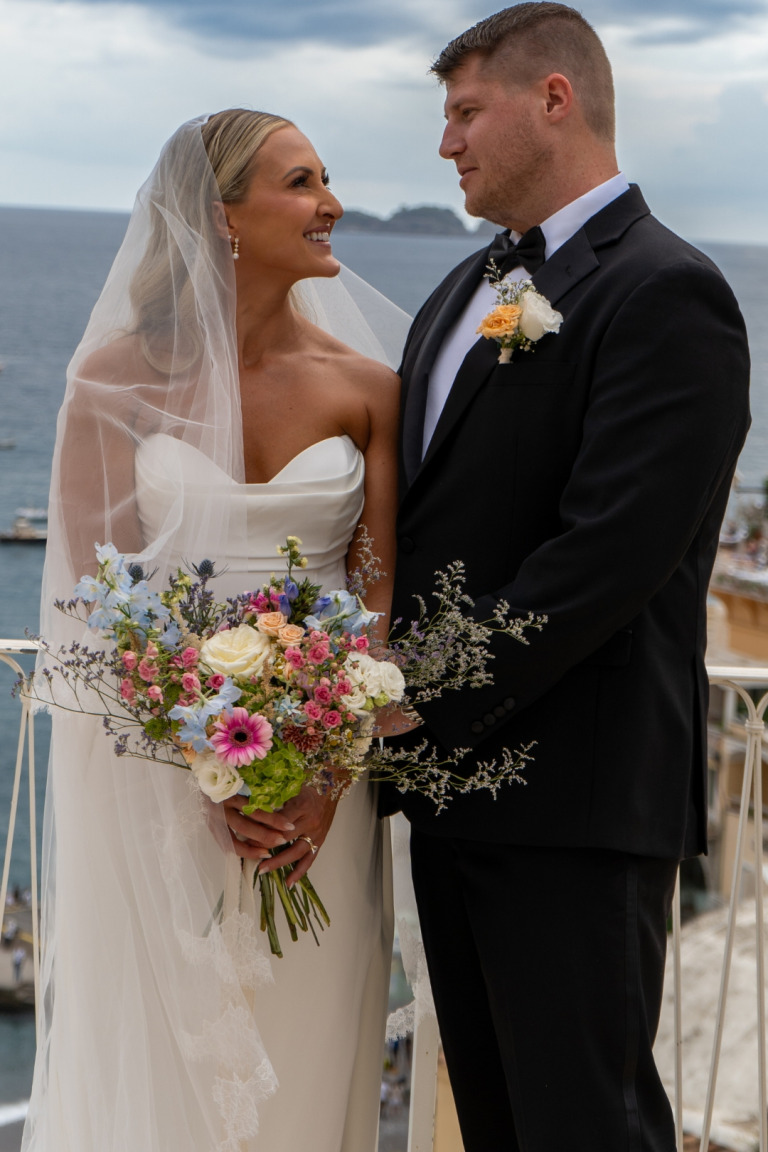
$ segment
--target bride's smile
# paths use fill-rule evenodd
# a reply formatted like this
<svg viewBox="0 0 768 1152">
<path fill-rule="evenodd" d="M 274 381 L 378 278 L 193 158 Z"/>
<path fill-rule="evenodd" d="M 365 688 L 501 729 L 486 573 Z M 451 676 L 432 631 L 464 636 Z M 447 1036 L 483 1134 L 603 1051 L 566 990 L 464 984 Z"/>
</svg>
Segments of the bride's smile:
<svg viewBox="0 0 768 1152">
<path fill-rule="evenodd" d="M 262 145 L 254 162 L 251 176 L 244 198 L 227 204 L 226 213 L 230 238 L 238 240 L 237 282 L 268 270 L 272 283 L 277 276 L 289 284 L 308 277 L 331 277 L 337 275 L 340 265 L 332 253 L 330 240 L 333 227 L 343 213 L 343 208 L 328 186 L 328 174 L 311 143 L 299 130 L 292 126 L 286 126 L 274 132 Z"/>
</svg>

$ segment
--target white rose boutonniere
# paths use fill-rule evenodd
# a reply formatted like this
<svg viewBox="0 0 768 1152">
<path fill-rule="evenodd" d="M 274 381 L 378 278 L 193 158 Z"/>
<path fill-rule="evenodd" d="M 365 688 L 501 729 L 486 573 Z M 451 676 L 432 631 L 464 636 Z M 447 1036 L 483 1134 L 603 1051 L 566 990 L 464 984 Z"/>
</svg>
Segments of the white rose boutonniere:
<svg viewBox="0 0 768 1152">
<path fill-rule="evenodd" d="M 564 317 L 553 308 L 548 300 L 536 290 L 530 280 L 508 282 L 500 277 L 495 262 L 491 260 L 488 267 L 488 276 L 497 291 L 498 304 L 482 321 L 476 332 L 483 337 L 496 340 L 500 347 L 498 363 L 509 363 L 514 350 L 519 347 L 525 351 L 531 350 L 532 345 L 548 333 L 558 333 Z"/>
</svg>

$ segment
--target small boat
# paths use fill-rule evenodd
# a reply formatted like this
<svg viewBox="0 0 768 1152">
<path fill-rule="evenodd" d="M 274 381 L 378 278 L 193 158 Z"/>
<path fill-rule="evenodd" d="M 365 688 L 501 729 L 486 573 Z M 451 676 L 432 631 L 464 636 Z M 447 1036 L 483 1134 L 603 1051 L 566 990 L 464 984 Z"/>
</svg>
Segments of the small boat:
<svg viewBox="0 0 768 1152">
<path fill-rule="evenodd" d="M 48 515 L 47 508 L 32 506 L 18 507 L 15 512 L 15 516 L 24 518 L 31 521 L 47 521 Z"/>
<path fill-rule="evenodd" d="M 44 543 L 47 539 L 47 527 L 37 527 L 28 517 L 16 515 L 10 531 L 0 533 L 0 543 Z"/>
<path fill-rule="evenodd" d="M 16 440 L 12 437 L 5 437 L 0 439 L 0 450 L 7 450 L 12 449 L 16 447 Z"/>
</svg>

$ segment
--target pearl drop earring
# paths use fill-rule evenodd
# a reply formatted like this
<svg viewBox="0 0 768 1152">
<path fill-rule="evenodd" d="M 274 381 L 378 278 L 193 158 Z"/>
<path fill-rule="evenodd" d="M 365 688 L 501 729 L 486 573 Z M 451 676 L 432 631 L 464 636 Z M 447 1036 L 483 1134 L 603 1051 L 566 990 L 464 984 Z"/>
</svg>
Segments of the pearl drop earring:
<svg viewBox="0 0 768 1152">
<path fill-rule="evenodd" d="M 229 238 L 231 239 L 233 260 L 239 260 L 239 237 L 235 236 L 234 238 Z"/>
</svg>

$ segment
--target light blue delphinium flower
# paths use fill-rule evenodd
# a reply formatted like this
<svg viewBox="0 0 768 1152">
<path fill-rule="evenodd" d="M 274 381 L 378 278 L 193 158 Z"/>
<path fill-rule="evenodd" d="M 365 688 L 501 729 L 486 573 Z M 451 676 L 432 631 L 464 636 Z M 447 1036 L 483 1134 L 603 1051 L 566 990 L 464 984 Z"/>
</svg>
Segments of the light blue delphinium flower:
<svg viewBox="0 0 768 1152">
<path fill-rule="evenodd" d="M 367 611 L 358 597 L 344 590 L 334 590 L 316 602 L 313 608 L 315 614 L 305 618 L 304 623 L 308 628 L 315 628 L 326 631 L 331 622 L 339 622 L 347 630 L 357 635 L 376 620 L 382 614 Z M 327 602 L 321 605 L 321 600 Z"/>
<path fill-rule="evenodd" d="M 205 706 L 208 710 L 208 717 L 224 710 L 230 712 L 241 695 L 241 689 L 236 687 L 231 678 L 227 678 L 222 685 L 216 696 L 210 698 L 206 701 Z"/>
<path fill-rule="evenodd" d="M 169 651 L 178 647 L 181 641 L 181 632 L 178 626 L 175 622 L 171 621 L 166 624 L 164 629 L 157 639 L 157 643 L 164 648 Z"/>
<path fill-rule="evenodd" d="M 168 714 L 170 719 L 182 721 L 182 726 L 178 732 L 178 738 L 182 743 L 191 745 L 195 751 L 200 752 L 213 747 L 207 737 L 205 726 L 205 719 L 202 715 L 202 710 L 195 706 L 185 706 L 175 705 Z"/>
<path fill-rule="evenodd" d="M 182 721 L 183 727 L 177 732 L 181 742 L 190 744 L 198 752 L 212 747 L 207 737 L 205 726 L 212 717 L 224 711 L 231 712 L 234 704 L 241 695 L 241 690 L 235 686 L 231 679 L 227 678 L 216 695 L 207 699 L 202 698 L 194 704 L 186 706 L 176 705 L 168 713 L 170 719 Z"/>
<path fill-rule="evenodd" d="M 109 543 L 102 545 L 95 544 L 96 555 L 99 562 L 101 579 L 114 588 L 126 592 L 130 591 L 133 581 L 131 576 L 126 568 L 124 555 L 118 552 L 114 544 Z"/>
</svg>

